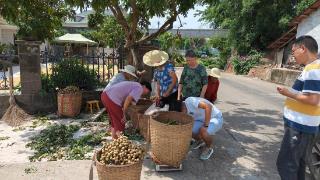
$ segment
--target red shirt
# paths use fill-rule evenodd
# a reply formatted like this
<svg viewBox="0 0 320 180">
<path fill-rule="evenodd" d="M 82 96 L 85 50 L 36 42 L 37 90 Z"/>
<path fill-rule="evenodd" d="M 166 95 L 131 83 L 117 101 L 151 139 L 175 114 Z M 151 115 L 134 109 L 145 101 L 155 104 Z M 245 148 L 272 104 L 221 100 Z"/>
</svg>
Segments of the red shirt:
<svg viewBox="0 0 320 180">
<path fill-rule="evenodd" d="M 209 100 L 211 102 L 215 102 L 217 98 L 217 94 L 220 82 L 219 81 L 217 78 L 214 78 L 210 76 L 208 76 L 208 84 L 205 95 L 205 99 Z"/>
</svg>

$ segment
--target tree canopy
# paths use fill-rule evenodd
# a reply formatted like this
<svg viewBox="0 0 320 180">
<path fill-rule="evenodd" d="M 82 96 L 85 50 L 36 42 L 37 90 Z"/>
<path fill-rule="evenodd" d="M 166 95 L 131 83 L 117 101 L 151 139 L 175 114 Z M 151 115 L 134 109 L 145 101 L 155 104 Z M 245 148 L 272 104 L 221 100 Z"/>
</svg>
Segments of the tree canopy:
<svg viewBox="0 0 320 180">
<path fill-rule="evenodd" d="M 75 13 L 70 7 L 66 5 L 64 0 L 45 0 L 47 1 L 39 0 L 0 0 L 0 15 L 4 17 L 8 22 L 17 25 L 19 28 L 18 33 L 18 37 L 23 38 L 27 37 L 36 40 L 44 41 L 46 39 L 51 39 L 54 37 L 57 30 L 62 27 L 62 24 L 66 18 L 71 16 Z"/>
<path fill-rule="evenodd" d="M 265 49 L 267 45 L 280 36 L 284 32 L 288 29 L 287 24 L 295 14 L 294 8 L 295 6 L 291 0 L 272 1 L 268 0 L 208 0 L 209 7 L 202 12 L 202 19 L 210 23 L 214 22 L 216 28 L 224 28 L 229 29 L 229 34 L 228 38 L 231 44 L 241 55 L 249 52 L 251 48 L 260 50 Z"/>
<path fill-rule="evenodd" d="M 66 0 L 66 2 L 72 6 L 79 7 L 82 9 L 87 7 L 91 7 L 95 10 L 97 14 L 103 13 L 106 8 L 111 10 L 116 20 L 120 25 L 124 32 L 126 41 L 124 46 L 129 49 L 132 55 L 135 64 L 141 64 L 140 59 L 138 60 L 136 56 L 135 51 L 136 46 L 145 42 L 151 40 L 155 38 L 162 33 L 165 32 L 173 27 L 173 23 L 176 19 L 178 15 L 186 15 L 188 10 L 194 7 L 196 0 L 130 0 L 112 0 L 108 1 L 96 0 Z M 155 16 L 162 17 L 166 17 L 166 21 L 160 26 L 159 30 L 155 32 L 150 34 L 146 34 L 140 37 L 138 31 L 141 30 L 147 32 L 148 27 L 150 24 L 150 19 Z"/>
</svg>

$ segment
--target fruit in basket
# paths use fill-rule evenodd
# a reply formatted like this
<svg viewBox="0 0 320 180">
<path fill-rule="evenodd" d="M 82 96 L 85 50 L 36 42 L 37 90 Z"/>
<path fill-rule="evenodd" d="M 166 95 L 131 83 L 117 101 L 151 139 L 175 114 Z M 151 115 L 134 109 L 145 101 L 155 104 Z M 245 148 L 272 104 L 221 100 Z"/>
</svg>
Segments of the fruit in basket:
<svg viewBox="0 0 320 180">
<path fill-rule="evenodd" d="M 62 89 L 59 90 L 59 93 L 62 94 L 75 94 L 80 92 L 79 88 L 75 86 L 67 86 L 66 88 Z"/>
<path fill-rule="evenodd" d="M 118 139 L 114 140 L 111 142 L 104 144 L 103 148 L 102 148 L 100 157 L 98 157 L 99 162 L 103 164 L 110 165 L 123 165 L 132 164 L 138 162 L 143 159 L 144 155 L 144 149 L 136 144 L 135 144 L 128 140 L 128 137 L 121 135 Z"/>
<path fill-rule="evenodd" d="M 178 121 L 170 119 L 168 119 L 165 123 L 165 124 L 170 125 L 179 125 L 180 123 Z"/>
</svg>

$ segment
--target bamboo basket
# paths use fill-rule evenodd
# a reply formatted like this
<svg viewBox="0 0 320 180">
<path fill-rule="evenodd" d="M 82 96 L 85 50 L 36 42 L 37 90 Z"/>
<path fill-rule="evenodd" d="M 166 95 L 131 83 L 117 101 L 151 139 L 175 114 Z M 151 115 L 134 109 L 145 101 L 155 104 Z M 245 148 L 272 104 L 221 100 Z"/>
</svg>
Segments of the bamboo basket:
<svg viewBox="0 0 320 180">
<path fill-rule="evenodd" d="M 138 126 L 140 134 L 143 136 L 146 142 L 150 142 L 150 127 L 149 129 L 150 123 L 150 117 L 152 116 L 148 115 L 144 115 L 144 110 L 140 110 L 139 112 L 138 110 Z"/>
<path fill-rule="evenodd" d="M 151 151 L 157 160 L 158 160 L 163 164 L 172 166 L 177 167 L 181 164 L 181 162 L 185 157 L 189 149 L 190 142 L 192 137 L 192 133 L 193 119 L 190 115 L 184 113 L 178 112 L 168 111 L 170 112 L 160 112 L 150 117 L 150 129 Z M 181 124 L 178 125 L 169 125 L 164 123 L 169 119 L 177 121 Z"/>
<path fill-rule="evenodd" d="M 137 103 L 136 105 L 132 105 L 128 107 L 127 113 L 127 117 L 129 117 L 133 124 L 134 128 L 138 128 L 139 127 L 138 120 L 138 112 L 141 111 L 145 111 L 151 106 L 153 102 L 150 100 L 144 99 L 140 99 Z"/>
<path fill-rule="evenodd" d="M 71 94 L 64 94 L 58 93 L 58 114 L 59 116 L 74 117 L 78 115 L 80 113 L 82 101 L 82 93 L 80 92 L 81 93 Z"/>
<path fill-rule="evenodd" d="M 106 165 L 99 162 L 98 160 L 100 156 L 101 152 L 101 150 L 97 151 L 94 156 L 94 161 L 97 168 L 98 179 L 101 180 L 140 180 L 140 179 L 142 168 L 143 159 L 137 163 L 125 165 Z"/>
</svg>

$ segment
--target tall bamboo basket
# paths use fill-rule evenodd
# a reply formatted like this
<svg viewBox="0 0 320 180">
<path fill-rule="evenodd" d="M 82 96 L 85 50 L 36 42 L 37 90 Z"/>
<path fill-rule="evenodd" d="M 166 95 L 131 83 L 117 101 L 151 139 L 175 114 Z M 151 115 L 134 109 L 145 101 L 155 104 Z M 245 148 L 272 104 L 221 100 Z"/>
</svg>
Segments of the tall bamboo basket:
<svg viewBox="0 0 320 180">
<path fill-rule="evenodd" d="M 159 160 L 163 164 L 178 167 L 187 154 L 192 136 L 192 128 L 194 120 L 191 116 L 185 113 L 169 111 L 170 112 L 159 112 L 154 115 L 150 116 L 150 129 L 151 151 L 157 160 Z M 169 120 L 174 120 L 178 122 L 178 125 L 169 125 L 164 123 Z"/>
</svg>

